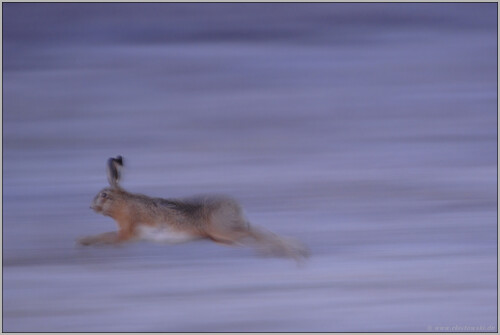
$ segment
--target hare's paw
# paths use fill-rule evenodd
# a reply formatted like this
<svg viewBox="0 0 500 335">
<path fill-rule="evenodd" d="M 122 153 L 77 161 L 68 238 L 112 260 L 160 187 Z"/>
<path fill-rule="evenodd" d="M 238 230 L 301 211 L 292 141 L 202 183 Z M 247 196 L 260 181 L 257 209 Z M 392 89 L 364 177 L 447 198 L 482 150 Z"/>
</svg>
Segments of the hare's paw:
<svg viewBox="0 0 500 335">
<path fill-rule="evenodd" d="M 81 238 L 77 240 L 78 244 L 82 245 L 83 246 L 96 245 L 111 244 L 115 244 L 119 242 L 118 233 L 116 232 L 108 232 L 102 234 L 89 236 Z"/>
<path fill-rule="evenodd" d="M 88 246 L 97 243 L 97 242 L 94 236 L 85 236 L 87 237 L 83 237 L 76 240 L 76 243 L 81 246 Z"/>
<path fill-rule="evenodd" d="M 91 245 L 91 240 L 87 237 L 82 237 L 84 238 L 80 238 L 76 240 L 76 244 L 80 246 L 86 246 Z"/>
</svg>

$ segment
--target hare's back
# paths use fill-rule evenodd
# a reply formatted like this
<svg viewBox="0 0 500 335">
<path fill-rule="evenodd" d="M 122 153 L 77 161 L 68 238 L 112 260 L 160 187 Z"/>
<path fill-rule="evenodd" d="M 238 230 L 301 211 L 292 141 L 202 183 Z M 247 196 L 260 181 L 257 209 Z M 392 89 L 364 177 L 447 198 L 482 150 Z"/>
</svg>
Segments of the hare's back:
<svg viewBox="0 0 500 335">
<path fill-rule="evenodd" d="M 230 211 L 236 214 L 240 214 L 242 210 L 238 202 L 234 199 L 228 196 L 222 195 L 200 195 L 182 199 L 182 202 L 188 206 L 198 207 L 200 210 L 209 215 L 215 212 L 226 211 Z"/>
<path fill-rule="evenodd" d="M 241 208 L 237 201 L 230 197 L 222 195 L 199 195 L 190 197 L 178 199 L 155 199 L 160 205 L 188 216 L 195 217 L 209 215 L 214 212 L 222 210 L 230 210 L 236 213 L 241 213 Z"/>
</svg>

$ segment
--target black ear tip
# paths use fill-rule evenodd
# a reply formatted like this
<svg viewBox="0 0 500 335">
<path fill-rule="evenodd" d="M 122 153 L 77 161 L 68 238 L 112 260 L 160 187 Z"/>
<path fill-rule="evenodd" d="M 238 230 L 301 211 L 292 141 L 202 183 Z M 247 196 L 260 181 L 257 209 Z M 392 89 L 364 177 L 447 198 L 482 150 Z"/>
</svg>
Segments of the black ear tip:
<svg viewBox="0 0 500 335">
<path fill-rule="evenodd" d="M 120 155 L 118 155 L 114 160 L 121 166 L 123 166 L 123 157 Z"/>
</svg>

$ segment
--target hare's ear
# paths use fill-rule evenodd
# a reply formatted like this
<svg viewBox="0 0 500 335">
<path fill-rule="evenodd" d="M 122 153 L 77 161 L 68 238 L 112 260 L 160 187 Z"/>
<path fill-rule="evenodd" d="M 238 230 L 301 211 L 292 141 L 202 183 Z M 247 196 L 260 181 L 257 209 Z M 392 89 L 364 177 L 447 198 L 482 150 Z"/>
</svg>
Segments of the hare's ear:
<svg viewBox="0 0 500 335">
<path fill-rule="evenodd" d="M 121 174 L 120 173 L 120 169 L 122 168 L 123 164 L 123 160 L 122 156 L 118 156 L 115 158 L 109 158 L 107 162 L 107 173 L 108 181 L 111 186 L 115 188 L 119 188 L 119 182 Z"/>
<path fill-rule="evenodd" d="M 120 168 L 123 167 L 123 157 L 120 155 L 118 155 L 115 159 L 114 157 L 114 161 L 118 164 Z"/>
</svg>

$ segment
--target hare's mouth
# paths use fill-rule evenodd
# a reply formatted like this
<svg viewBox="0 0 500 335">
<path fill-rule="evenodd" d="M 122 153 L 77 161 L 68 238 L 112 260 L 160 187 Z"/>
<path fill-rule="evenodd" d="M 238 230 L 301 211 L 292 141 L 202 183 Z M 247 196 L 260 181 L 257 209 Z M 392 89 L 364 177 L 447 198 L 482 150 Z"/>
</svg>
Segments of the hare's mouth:
<svg viewBox="0 0 500 335">
<path fill-rule="evenodd" d="M 102 207 L 97 205 L 91 205 L 90 208 L 96 212 L 98 213 L 102 211 Z"/>
</svg>

